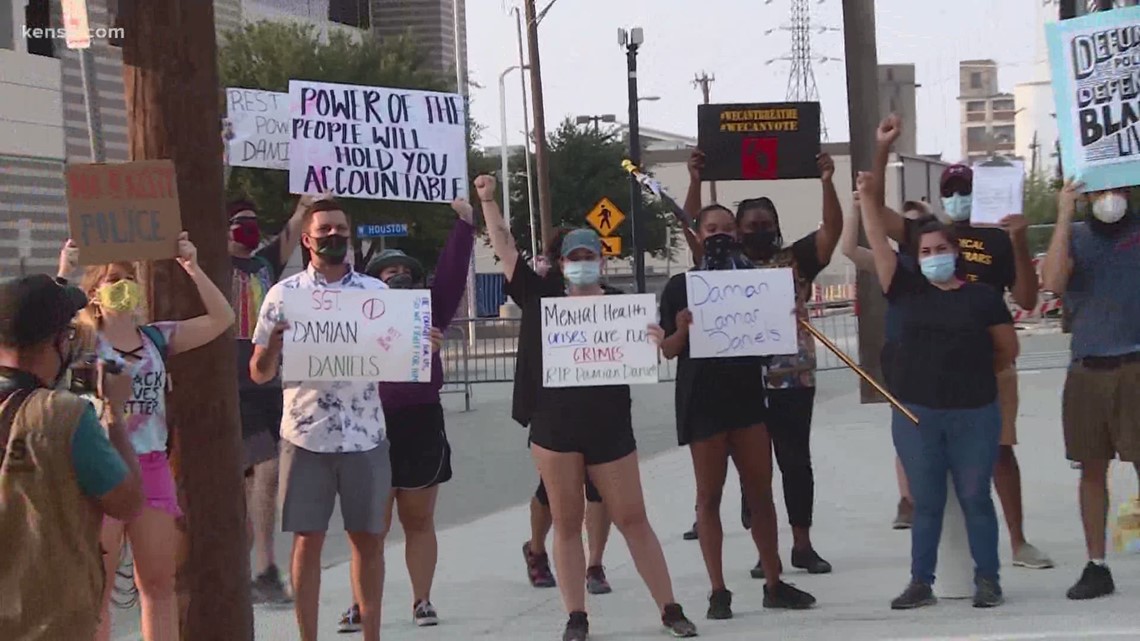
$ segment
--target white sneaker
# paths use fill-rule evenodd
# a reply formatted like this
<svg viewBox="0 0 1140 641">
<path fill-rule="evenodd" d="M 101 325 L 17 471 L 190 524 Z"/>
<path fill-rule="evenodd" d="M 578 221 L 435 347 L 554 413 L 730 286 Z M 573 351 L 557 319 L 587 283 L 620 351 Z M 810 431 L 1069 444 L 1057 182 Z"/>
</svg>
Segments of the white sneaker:
<svg viewBox="0 0 1140 641">
<path fill-rule="evenodd" d="M 1015 552 L 1013 559 L 1013 566 L 1034 569 L 1046 569 L 1054 567 L 1054 562 L 1046 555 L 1034 546 L 1030 544 L 1026 543 Z"/>
<path fill-rule="evenodd" d="M 439 623 L 438 616 L 432 604 L 428 601 L 421 601 L 415 605 L 413 613 L 413 620 L 415 624 L 420 627 L 425 627 L 434 626 Z"/>
</svg>

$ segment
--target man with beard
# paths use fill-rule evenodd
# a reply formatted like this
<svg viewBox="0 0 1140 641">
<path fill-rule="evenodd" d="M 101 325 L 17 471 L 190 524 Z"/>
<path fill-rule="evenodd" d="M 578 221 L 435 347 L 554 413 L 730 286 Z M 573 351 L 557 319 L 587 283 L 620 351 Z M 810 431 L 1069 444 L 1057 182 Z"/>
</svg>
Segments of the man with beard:
<svg viewBox="0 0 1140 641">
<path fill-rule="evenodd" d="M 1106 562 L 1106 523 L 1109 501 L 1107 485 L 1109 462 L 1116 457 L 1140 466 L 1140 398 L 1135 394 L 1140 382 L 1140 245 L 1140 215 L 1129 207 L 1130 189 L 1116 189 L 1089 193 L 1092 215 L 1084 224 L 1072 222 L 1082 185 L 1068 181 L 1059 195 L 1057 225 L 1043 264 L 1044 287 L 1049 291 L 1064 295 L 1064 305 L 1072 317 L 1071 363 L 1064 386 L 1062 419 L 1067 459 L 1080 463 L 1080 506 L 1089 560 L 1078 582 L 1066 593 L 1070 600 L 1094 599 L 1113 593 L 1116 587 Z"/>
</svg>

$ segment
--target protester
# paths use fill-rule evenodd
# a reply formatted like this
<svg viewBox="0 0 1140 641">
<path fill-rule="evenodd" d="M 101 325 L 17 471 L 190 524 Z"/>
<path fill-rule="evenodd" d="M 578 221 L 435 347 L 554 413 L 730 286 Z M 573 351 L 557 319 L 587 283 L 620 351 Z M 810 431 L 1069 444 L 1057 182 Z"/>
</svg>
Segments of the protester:
<svg viewBox="0 0 1140 641">
<path fill-rule="evenodd" d="M 256 562 L 252 591 L 254 603 L 288 603 L 292 600 L 286 593 L 275 561 L 273 539 L 277 515 L 278 456 L 282 401 L 279 378 L 264 386 L 255 385 L 250 379 L 248 366 L 253 350 L 251 339 L 261 305 L 266 293 L 280 278 L 297 245 L 302 217 L 314 200 L 309 196 L 301 196 L 294 212 L 278 235 L 264 245 L 255 206 L 247 201 L 235 201 L 228 204 L 229 230 L 229 250 L 232 268 L 232 299 L 236 314 L 237 368 L 240 413 L 245 454 L 246 501 L 251 543 L 254 549 Z"/>
<path fill-rule="evenodd" d="M 530 583 L 534 588 L 551 588 L 556 586 L 556 580 L 551 571 L 545 542 L 553 524 L 549 499 L 545 485 L 540 477 L 538 488 L 529 502 L 531 537 L 523 546 L 523 554 Z M 588 554 L 586 585 L 588 593 L 597 595 L 610 593 L 612 589 L 605 574 L 602 562 L 611 527 L 611 522 L 599 492 L 587 474 L 585 481 L 586 510 L 585 514 Z M 512 408 L 512 419 L 528 429 L 541 383 L 541 351 L 521 341 L 517 349 Z M 552 266 L 560 262 L 562 241 L 570 229 L 562 229 L 547 247 L 547 254 L 535 256 L 533 269 L 540 278 L 553 280 L 556 285 L 564 282 L 560 269 Z M 536 314 L 521 319 L 521 334 L 530 335 L 540 331 L 541 319 Z M 509 280 L 505 286 L 505 291 L 519 306 L 525 291 L 517 291 Z M 623 293 L 602 283 L 605 293 Z"/>
<path fill-rule="evenodd" d="M 776 517 L 771 490 L 772 475 L 771 442 L 765 423 L 767 415 L 763 359 L 756 357 L 690 359 L 688 339 L 693 316 L 688 309 L 685 273 L 672 276 L 661 297 L 660 316 L 666 336 L 661 348 L 666 359 L 679 358 L 675 396 L 679 446 L 689 446 L 696 478 L 699 540 L 712 587 L 707 616 L 711 619 L 730 619 L 732 594 L 726 587 L 722 563 L 723 533 L 720 518 L 720 505 L 730 452 L 741 478 L 745 499 L 754 517 L 755 539 L 766 568 L 776 568 L 766 573 L 763 606 L 773 608 L 805 609 L 816 603 L 814 597 L 781 581 L 778 550 Z M 697 235 L 704 247 L 700 270 L 751 269 L 754 265 L 740 252 L 735 218 L 731 211 L 719 205 L 710 205 L 697 213 Z"/>
<path fill-rule="evenodd" d="M 1128 205 L 1131 189 L 1118 189 L 1088 193 L 1092 213 L 1086 222 L 1074 224 L 1073 219 L 1083 185 L 1069 181 L 1059 194 L 1057 224 L 1042 266 L 1045 290 L 1064 295 L 1064 306 L 1072 318 L 1071 362 L 1064 386 L 1062 418 L 1067 459 L 1081 464 L 1080 507 L 1089 560 L 1078 582 L 1068 590 L 1068 599 L 1081 600 L 1103 597 L 1116 591 L 1113 579 L 1106 562 L 1106 521 L 1109 505 L 1107 482 L 1109 462 L 1118 455 L 1124 462 L 1140 463 L 1140 402 L 1136 393 L 1140 377 L 1140 226 L 1140 214 Z"/>
<path fill-rule="evenodd" d="M 594 481 L 619 532 L 624 536 L 635 564 L 659 608 L 663 625 L 675 637 L 696 637 L 696 630 L 674 598 L 670 577 L 661 546 L 647 518 L 641 487 L 637 452 L 632 426 L 630 386 L 625 385 L 555 388 L 534 385 L 526 389 L 535 392 L 529 424 L 532 456 L 549 495 L 554 527 L 554 553 L 563 601 L 569 615 L 562 641 L 586 641 L 589 627 L 585 605 L 586 562 L 581 542 L 583 518 L 583 485 L 586 475 Z M 604 295 L 600 283 L 601 241 L 596 233 L 586 229 L 570 231 L 562 241 L 560 271 L 566 282 L 540 278 L 520 256 L 507 224 L 495 200 L 495 178 L 481 175 L 475 182 L 494 249 L 512 289 L 512 297 L 522 306 L 524 322 L 542 314 L 541 299 L 551 297 Z M 541 325 L 532 321 L 518 340 L 539 354 L 541 347 Z M 653 339 L 659 341 L 662 330 L 654 325 L 647 327 Z"/>
<path fill-rule="evenodd" d="M 892 436 L 906 471 L 915 503 L 911 557 L 911 583 L 891 604 L 892 609 L 911 609 L 935 603 L 932 587 L 947 495 L 947 470 L 951 475 L 965 518 L 969 545 L 975 564 L 975 608 L 1001 605 L 1003 597 L 999 581 L 998 528 L 990 488 L 1001 430 L 996 373 L 1012 366 L 1019 348 L 1010 313 L 998 291 L 984 284 L 968 282 L 961 274 L 958 243 L 952 228 L 930 220 L 915 230 L 914 251 L 918 255 L 919 273 L 902 263 L 888 242 L 874 174 L 861 172 L 858 179 L 864 228 L 883 291 L 899 315 L 898 338 L 891 365 L 895 396 L 918 417 L 918 427 L 896 409 L 892 417 Z"/>
<path fill-rule="evenodd" d="M 943 208 L 952 221 L 960 245 L 961 267 L 967 281 L 988 284 L 1003 293 L 1008 290 L 1021 309 L 1033 309 L 1036 305 L 1039 287 L 1037 274 L 1028 245 L 1028 220 L 1018 212 L 1004 218 L 999 226 L 976 226 L 971 224 L 973 173 L 966 165 L 952 165 L 944 170 L 940 183 Z M 1054 564 L 1050 558 L 1025 539 L 1020 471 L 1014 448 L 1017 442 L 1016 421 L 1019 411 L 1017 369 L 1012 363 L 1007 370 L 998 373 L 999 403 L 1002 415 L 1001 445 L 994 475 L 995 488 L 1001 501 L 1010 536 L 1014 565 L 1034 569 L 1052 568 Z M 874 170 L 877 176 L 878 204 L 883 203 L 884 177 L 892 146 L 901 133 L 901 120 L 893 115 L 883 120 L 877 132 L 877 146 Z M 887 214 L 883 221 L 889 236 L 904 247 L 911 241 L 918 226 L 880 206 Z"/>
<path fill-rule="evenodd" d="M 384 571 L 383 544 L 387 523 L 384 505 L 393 484 L 384 413 L 375 382 L 336 381 L 332 382 L 283 380 L 284 413 L 281 425 L 282 448 L 280 469 L 282 530 L 294 533 L 291 580 L 301 641 L 317 641 L 322 547 L 331 514 L 338 497 L 352 555 L 354 594 L 360 605 L 360 620 L 365 641 L 379 641 Z M 308 268 L 275 284 L 265 296 L 253 336 L 254 352 L 249 365 L 251 378 L 255 384 L 266 384 L 279 376 L 284 333 L 289 324 L 283 296 L 286 289 L 386 290 L 384 282 L 351 269 L 345 262 L 350 249 L 350 221 L 338 202 L 328 199 L 314 203 L 303 216 L 300 242 L 310 255 Z"/>
<path fill-rule="evenodd" d="M 166 393 L 171 385 L 166 366 L 167 357 L 199 348 L 223 334 L 234 322 L 234 313 L 224 295 L 197 263 L 197 250 L 184 231 L 178 238 L 177 261 L 194 283 L 207 313 L 192 319 L 140 324 L 144 293 L 138 281 L 136 264 L 123 262 L 87 267 L 81 286 L 91 302 L 79 315 L 94 340 L 94 353 L 122 358 L 133 383 L 130 397 L 125 404 L 126 427 L 140 463 L 146 504 L 140 514 L 126 520 L 105 519 L 102 530 L 106 581 L 103 616 L 96 639 L 104 641 L 111 635 L 108 607 L 124 536 L 131 546 L 141 606 L 142 633 L 146 641 L 164 641 L 178 639 L 178 607 L 175 592 L 176 553 L 181 536 L 176 522 L 181 516 L 176 486 L 167 458 L 168 428 L 166 417 Z M 77 270 L 77 248 L 70 240 L 61 251 L 61 279 Z"/>
<path fill-rule="evenodd" d="M 0 561 L 0 638 L 24 641 L 52 641 L 94 638 L 100 614 L 104 578 L 99 540 L 101 520 L 105 517 L 129 521 L 143 508 L 144 496 L 138 458 L 129 440 L 124 409 L 132 390 L 130 377 L 107 374 L 100 365 L 92 374 L 104 409 L 101 424 L 92 405 L 79 396 L 58 389 L 68 376 L 68 367 L 84 356 L 73 317 L 88 304 L 80 290 L 42 274 L 0 281 L 0 538 L 8 549 Z"/>
<path fill-rule="evenodd" d="M 387 504 L 386 520 L 390 527 L 395 506 L 405 537 L 405 556 L 413 593 L 413 622 L 421 627 L 438 625 L 439 618 L 430 598 L 438 557 L 438 546 L 434 517 L 439 486 L 452 478 L 451 451 L 446 434 L 440 391 L 443 385 L 443 365 L 437 349 L 433 357 L 431 382 L 425 383 L 380 383 L 378 389 L 384 411 L 392 472 L 392 492 Z M 458 199 L 451 205 L 459 217 L 439 256 L 431 289 L 433 338 L 435 345 L 441 344 L 444 332 L 452 323 L 465 293 L 467 275 L 474 246 L 475 232 L 472 206 L 467 201 Z M 396 289 L 420 289 L 425 287 L 425 270 L 420 262 L 397 248 L 380 252 L 367 263 L 365 273 Z M 339 627 L 341 633 L 360 630 L 359 604 L 354 603 L 342 616 Z"/>
</svg>

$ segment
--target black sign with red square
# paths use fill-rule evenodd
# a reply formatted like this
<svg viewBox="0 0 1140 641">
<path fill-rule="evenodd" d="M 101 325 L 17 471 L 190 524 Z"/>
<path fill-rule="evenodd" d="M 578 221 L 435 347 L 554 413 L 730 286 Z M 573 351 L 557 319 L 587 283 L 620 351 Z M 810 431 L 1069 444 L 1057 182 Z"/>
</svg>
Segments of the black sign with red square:
<svg viewBox="0 0 1140 641">
<path fill-rule="evenodd" d="M 820 103 L 757 103 L 743 104 L 702 105 L 698 107 L 698 145 L 705 155 L 705 166 L 701 179 L 706 181 L 764 180 L 816 178 L 820 176 L 816 158 L 820 151 Z"/>
</svg>

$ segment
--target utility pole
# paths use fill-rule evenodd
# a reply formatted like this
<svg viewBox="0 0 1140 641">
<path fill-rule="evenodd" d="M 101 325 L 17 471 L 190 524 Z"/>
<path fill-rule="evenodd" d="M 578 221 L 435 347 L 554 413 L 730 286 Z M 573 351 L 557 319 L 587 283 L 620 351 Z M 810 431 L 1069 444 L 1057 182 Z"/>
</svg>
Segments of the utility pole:
<svg viewBox="0 0 1140 641">
<path fill-rule="evenodd" d="M 703 97 L 703 104 L 706 105 L 710 104 L 710 88 L 712 83 L 715 82 L 715 76 L 709 76 L 706 72 L 702 71 L 699 75 L 695 77 L 693 84 L 701 89 Z M 717 190 L 717 185 L 715 181 L 710 181 L 710 197 L 712 203 L 718 203 Z"/>
<path fill-rule="evenodd" d="M 623 29 L 619 30 L 619 44 L 626 49 L 628 79 L 629 121 L 629 155 L 632 163 L 639 168 L 641 161 L 641 151 L 639 131 L 639 109 L 637 71 L 637 56 L 639 47 L 644 41 L 643 29 L 636 27 L 628 32 Z M 630 208 L 633 226 L 632 233 L 633 254 L 635 278 L 638 293 L 646 293 L 646 280 L 643 242 L 645 237 L 640 184 L 631 173 L 630 178 Z"/>
<path fill-rule="evenodd" d="M 541 240 L 544 248 L 553 238 L 554 234 L 548 164 L 548 144 L 545 127 L 545 115 L 543 97 L 538 34 L 538 18 L 535 6 L 535 0 L 523 0 L 527 28 L 532 102 L 534 119 L 534 136 L 539 212 L 542 234 Z"/>
<path fill-rule="evenodd" d="M 843 0 L 843 10 L 846 72 L 849 116 L 852 184 L 858 171 L 871 171 L 876 145 L 876 132 L 880 118 L 878 92 L 877 51 L 874 0 Z M 884 340 L 884 322 L 886 303 L 874 274 L 860 272 L 857 277 L 859 360 L 862 367 L 876 380 L 883 380 L 880 355 Z M 875 403 L 886 401 L 871 385 L 861 380 L 861 402 Z M 860 230 L 860 244 L 867 246 L 865 234 Z"/>
<path fill-rule="evenodd" d="M 217 285 L 228 292 L 231 273 L 226 237 L 228 227 L 224 213 L 219 122 L 218 79 L 213 3 L 199 0 L 120 0 L 120 6 L 130 5 L 124 28 L 123 65 L 128 123 L 130 160 L 172 159 L 175 164 L 183 227 L 197 247 L 200 266 Z M 189 553 L 179 568 L 180 587 L 188 589 L 190 598 L 180 637 L 197 641 L 252 641 L 253 621 L 250 599 L 250 578 L 237 391 L 235 375 L 236 347 L 231 331 L 207 345 L 170 360 L 172 391 L 168 396 L 167 415 L 174 448 L 178 485 L 184 500 Z M 151 263 L 144 274 L 151 315 L 158 319 L 185 319 L 204 312 L 194 285 L 172 259 Z"/>
</svg>

